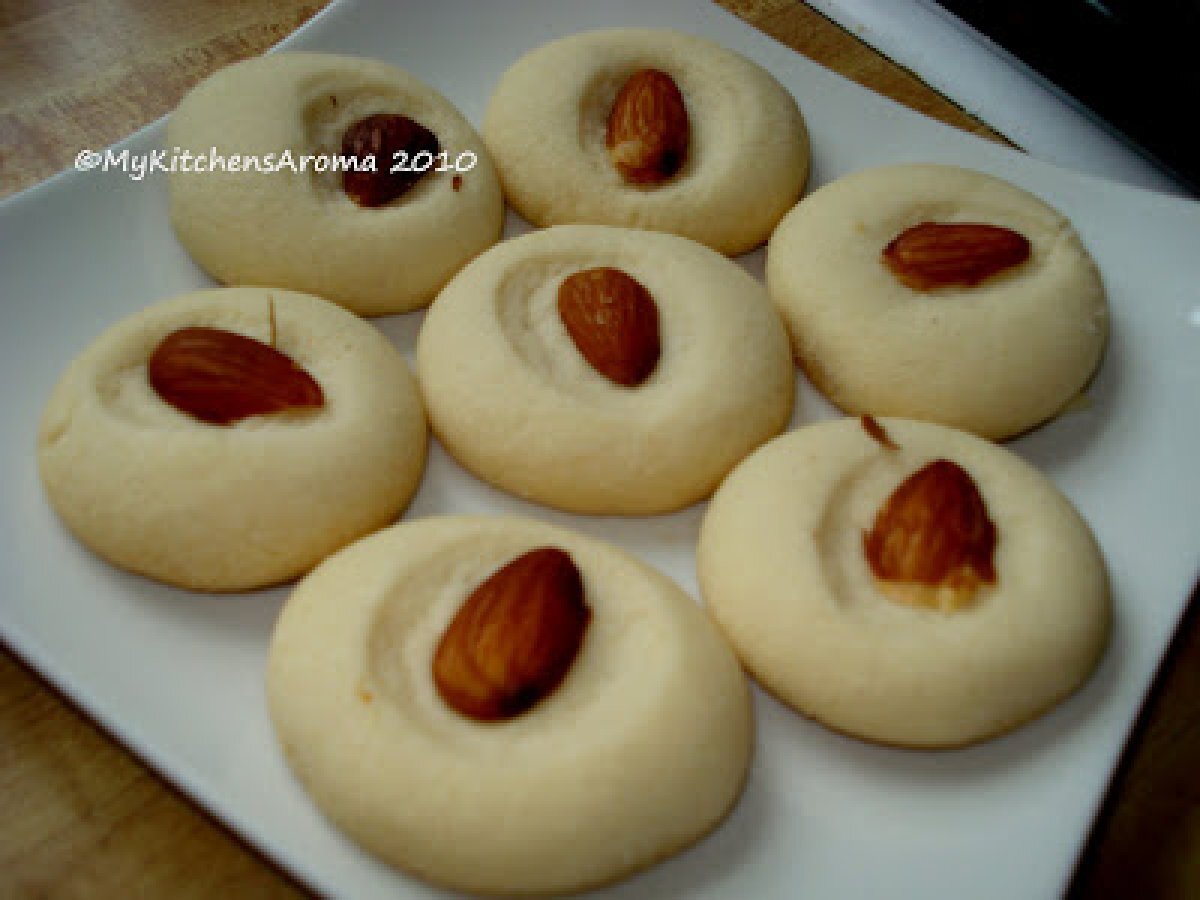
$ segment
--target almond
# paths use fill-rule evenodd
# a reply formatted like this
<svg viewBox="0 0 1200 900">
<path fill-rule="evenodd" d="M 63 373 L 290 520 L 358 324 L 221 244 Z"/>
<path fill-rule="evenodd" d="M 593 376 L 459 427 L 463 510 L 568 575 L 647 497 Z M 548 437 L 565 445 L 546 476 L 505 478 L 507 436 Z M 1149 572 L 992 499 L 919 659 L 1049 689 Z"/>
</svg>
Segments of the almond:
<svg viewBox="0 0 1200 900">
<path fill-rule="evenodd" d="M 682 94 L 671 76 L 657 69 L 642 69 L 631 75 L 618 93 L 607 119 L 606 143 L 610 158 L 625 181 L 635 184 L 658 184 L 673 176 L 685 163 L 689 142 L 689 119 Z"/>
<path fill-rule="evenodd" d="M 1032 251 L 1027 238 L 1017 232 L 1000 226 L 978 223 L 941 223 L 925 221 L 905 230 L 885 247 L 882 254 L 884 262 L 899 281 L 916 291 L 926 291 L 949 286 L 973 286 L 996 274 L 1026 261 Z"/>
<path fill-rule="evenodd" d="M 558 307 L 560 318 L 580 353 L 597 371 L 617 384 L 628 387 L 638 386 L 654 371 L 661 353 L 658 313 L 654 300 L 643 285 L 619 269 L 602 267 L 575 272 L 562 282 L 558 291 Z"/>
<path fill-rule="evenodd" d="M 316 408 L 324 405 L 323 393 L 314 379 L 285 354 L 253 338 L 225 330 L 207 327 L 186 327 L 168 334 L 157 346 L 146 363 L 149 383 L 162 399 L 181 411 L 210 424 L 224 425 L 251 416 L 298 408 Z"/>
<path fill-rule="evenodd" d="M 441 151 L 437 137 L 422 125 L 403 115 L 389 114 L 376 114 L 354 122 L 344 131 L 341 155 L 356 157 L 365 169 L 367 158 L 372 158 L 374 171 L 346 170 L 343 174 L 343 191 L 360 207 L 376 207 L 384 205 L 403 195 L 433 167 L 433 160 Z M 423 171 L 407 171 L 414 166 L 414 157 L 421 152 L 430 153 L 430 166 Z"/>
<path fill-rule="evenodd" d="M 526 552 L 495 572 L 472 592 L 447 628 L 435 652 L 432 671 L 435 685 L 444 702 L 460 713 L 476 720 L 493 721 L 517 716 L 551 693 L 567 674 L 581 646 L 591 613 L 584 602 L 582 579 L 570 556 L 560 549 L 545 547 Z"/>
<path fill-rule="evenodd" d="M 966 471 L 951 461 L 939 459 L 924 466 L 898 486 L 878 513 L 871 531 L 864 534 L 864 554 L 883 591 L 895 600 L 947 610 L 958 609 L 972 600 L 980 583 L 994 584 L 996 577 L 993 560 L 997 534 L 975 482 Z"/>
</svg>

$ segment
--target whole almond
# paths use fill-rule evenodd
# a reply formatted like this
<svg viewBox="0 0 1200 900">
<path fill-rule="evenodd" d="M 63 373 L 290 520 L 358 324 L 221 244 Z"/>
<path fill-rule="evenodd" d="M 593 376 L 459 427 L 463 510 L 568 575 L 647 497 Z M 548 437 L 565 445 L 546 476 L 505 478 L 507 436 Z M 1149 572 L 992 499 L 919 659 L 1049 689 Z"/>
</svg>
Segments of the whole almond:
<svg viewBox="0 0 1200 900">
<path fill-rule="evenodd" d="M 658 184 L 673 176 L 683 165 L 686 160 L 690 136 L 690 125 L 683 96 L 674 80 L 666 73 L 656 69 L 641 69 L 630 76 L 619 92 L 611 108 L 607 122 L 606 143 L 610 158 L 626 182 L 637 184 Z"/>
<path fill-rule="evenodd" d="M 300 408 L 316 408 L 324 405 L 323 393 L 316 381 L 290 358 L 273 347 L 245 335 L 209 327 L 186 327 L 170 333 L 157 346 L 146 363 L 149 383 L 162 399 L 181 411 L 210 424 L 224 425 L 252 416 Z"/>
<path fill-rule="evenodd" d="M 596 370 L 615 383 L 628 387 L 638 386 L 654 371 L 661 353 L 658 313 L 654 300 L 643 285 L 619 269 L 600 267 L 577 272 L 564 279 L 559 288 L 557 299 L 560 318 L 580 353 Z"/>
<path fill-rule="evenodd" d="M 406 116 L 394 114 L 376 114 L 354 122 L 344 132 L 341 152 L 344 157 L 354 157 L 362 161 L 372 158 L 374 171 L 356 171 L 349 169 L 343 172 L 343 191 L 361 207 L 376 207 L 384 205 L 403 195 L 433 167 L 432 160 L 442 151 L 437 137 L 425 127 Z M 410 171 L 415 155 L 422 152 L 430 153 L 430 166 L 423 171 Z"/>
<path fill-rule="evenodd" d="M 980 583 L 992 584 L 997 580 L 993 560 L 997 533 L 976 485 L 968 473 L 952 461 L 939 459 L 924 466 L 899 485 L 877 514 L 872 530 L 864 534 L 864 553 L 872 571 L 890 597 L 949 610 L 960 607 L 971 601 Z M 915 585 L 917 590 L 904 590 L 904 584 Z M 900 590 L 887 589 L 900 584 Z"/>
<path fill-rule="evenodd" d="M 885 264 L 899 281 L 914 290 L 925 291 L 951 286 L 973 286 L 992 276 L 1026 261 L 1032 252 L 1029 240 L 1016 231 L 996 225 L 977 223 L 943 223 L 924 221 L 902 232 L 884 248 L 882 255 Z"/>
<path fill-rule="evenodd" d="M 472 592 L 447 628 L 435 652 L 432 670 L 435 686 L 446 704 L 469 718 L 485 721 L 506 719 L 519 715 L 551 693 L 567 674 L 581 646 L 591 612 L 584 602 L 581 575 L 568 554 L 554 547 L 532 549 L 495 572 Z"/>
</svg>

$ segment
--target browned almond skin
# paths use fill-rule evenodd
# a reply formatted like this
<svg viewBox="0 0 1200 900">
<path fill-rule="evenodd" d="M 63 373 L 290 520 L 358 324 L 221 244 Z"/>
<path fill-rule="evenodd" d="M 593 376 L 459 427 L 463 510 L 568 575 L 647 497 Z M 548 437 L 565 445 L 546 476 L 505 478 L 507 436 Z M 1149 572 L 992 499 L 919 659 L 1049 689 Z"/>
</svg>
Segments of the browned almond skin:
<svg viewBox="0 0 1200 900">
<path fill-rule="evenodd" d="M 374 172 L 348 170 L 343 173 L 343 191 L 360 207 L 376 207 L 384 205 L 403 195 L 433 167 L 423 171 L 391 171 L 401 159 L 397 154 L 404 153 L 405 167 L 411 167 L 415 154 L 424 151 L 435 157 L 441 150 L 439 142 L 432 132 L 408 117 L 391 114 L 376 114 L 351 124 L 344 133 L 341 151 L 343 156 L 352 156 L 362 160 L 374 156 Z"/>
<path fill-rule="evenodd" d="M 998 226 L 979 223 L 941 223 L 926 221 L 907 229 L 890 242 L 883 250 L 883 261 L 899 281 L 916 291 L 927 291 L 950 286 L 973 286 L 992 276 L 1026 261 L 1031 253 L 1030 241 L 1018 232 Z"/>
<path fill-rule="evenodd" d="M 619 269 L 601 267 L 577 272 L 566 278 L 559 287 L 557 299 L 560 318 L 579 351 L 594 369 L 617 384 L 634 388 L 646 380 L 656 367 L 661 353 L 658 313 L 654 300 L 643 285 Z"/>
<path fill-rule="evenodd" d="M 862 415 L 859 420 L 863 428 L 870 437 L 882 446 L 890 450 L 898 449 L 898 447 L 883 427 L 871 415 Z"/>
<path fill-rule="evenodd" d="M 323 393 L 315 380 L 289 357 L 267 344 L 237 333 L 209 327 L 186 327 L 168 334 L 156 347 L 146 364 L 149 383 L 162 399 L 181 411 L 209 424 L 226 425 L 251 416 L 302 408 L 317 408 L 324 405 Z"/>
<path fill-rule="evenodd" d="M 616 97 L 607 120 L 606 143 L 611 160 L 625 181 L 632 184 L 651 185 L 661 183 L 676 174 L 686 161 L 690 135 L 690 123 L 682 94 L 671 76 L 657 69 L 642 69 L 630 76 Z"/>
<path fill-rule="evenodd" d="M 567 674 L 581 646 L 591 614 L 583 599 L 582 578 L 568 553 L 550 547 L 531 550 L 495 572 L 470 595 L 444 633 L 433 658 L 433 678 L 439 694 L 450 707 L 473 720 L 494 721 L 516 717 L 550 694 Z"/>
<path fill-rule="evenodd" d="M 884 580 L 956 587 L 995 582 L 994 555 L 996 531 L 974 481 L 966 471 L 951 461 L 940 459 L 926 465 L 898 486 L 878 513 L 872 530 L 864 535 L 864 553 L 875 576 Z"/>
</svg>

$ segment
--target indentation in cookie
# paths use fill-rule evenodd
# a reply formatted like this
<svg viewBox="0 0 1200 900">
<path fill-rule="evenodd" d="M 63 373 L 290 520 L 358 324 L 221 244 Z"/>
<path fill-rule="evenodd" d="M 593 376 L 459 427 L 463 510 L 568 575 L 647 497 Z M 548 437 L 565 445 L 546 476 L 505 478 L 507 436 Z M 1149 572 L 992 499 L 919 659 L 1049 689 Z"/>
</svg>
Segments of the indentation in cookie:
<svg viewBox="0 0 1200 900">
<path fill-rule="evenodd" d="M 843 470 L 838 479 L 825 496 L 825 501 L 813 536 L 824 579 L 829 589 L 827 595 L 836 605 L 838 614 L 853 613 L 864 605 L 873 606 L 877 600 L 873 592 L 864 590 L 870 583 L 869 574 L 861 555 L 854 553 L 857 537 L 862 534 L 863 525 L 854 515 L 855 495 L 862 491 L 862 481 L 879 477 L 877 470 L 889 462 L 876 458 L 869 458 Z"/>
<path fill-rule="evenodd" d="M 237 339 L 247 339 L 284 354 L 311 381 L 314 374 L 306 369 L 311 363 L 311 341 L 294 339 L 290 328 L 279 328 L 268 296 L 268 304 L 235 312 L 227 308 L 210 312 L 194 311 L 183 321 L 159 321 L 155 326 L 130 335 L 96 363 L 85 376 L 91 379 L 93 392 L 100 404 L 111 415 L 137 424 L 176 427 L 184 420 L 199 422 L 198 418 L 174 404 L 153 386 L 150 370 L 151 361 L 169 337 L 184 331 L 220 331 Z M 288 405 L 226 422 L 221 427 L 234 428 L 285 427 L 308 423 L 326 413 L 326 398 L 322 392 L 320 403 Z"/>
<path fill-rule="evenodd" d="M 580 272 L 597 268 L 597 261 L 584 254 L 556 253 L 523 260 L 511 266 L 499 281 L 496 293 L 496 310 L 503 333 L 518 357 L 540 375 L 547 385 L 555 389 L 592 397 L 611 396 L 623 387 L 593 366 L 579 349 L 559 311 L 559 291 L 565 281 Z M 656 380 L 656 366 L 650 366 L 651 372 L 637 383 L 644 385 Z"/>
<path fill-rule="evenodd" d="M 634 72 L 621 88 L 610 110 L 606 125 L 606 145 L 612 163 L 626 183 L 657 186 L 673 177 L 686 164 L 690 139 L 690 125 L 685 101 L 676 82 L 668 73 L 656 68 L 645 68 Z"/>
<path fill-rule="evenodd" d="M 676 186 L 691 175 L 695 168 L 696 149 L 694 145 L 695 129 L 689 128 L 686 143 L 689 150 L 681 154 L 677 163 L 670 166 L 670 172 L 664 177 L 640 181 L 626 178 L 614 163 L 610 146 L 610 123 L 615 105 L 623 90 L 635 74 L 644 71 L 661 71 L 661 66 L 648 59 L 599 69 L 591 74 L 580 97 L 578 116 L 578 133 L 579 147 L 586 157 L 596 176 L 613 186 L 622 186 L 632 191 L 655 192 Z M 674 82 L 682 97 L 685 110 L 687 105 L 687 95 L 684 89 L 685 81 L 675 72 L 663 72 Z"/>
<path fill-rule="evenodd" d="M 227 425 L 253 416 L 324 407 L 324 394 L 319 385 L 305 369 L 275 347 L 274 316 L 271 312 L 272 340 L 267 343 L 224 329 L 189 326 L 172 331 L 157 344 L 147 362 L 147 376 L 152 388 L 165 402 L 201 421 L 216 425 Z"/>
<path fill-rule="evenodd" d="M 55 398 L 47 406 L 38 430 L 37 443 L 40 450 L 48 450 L 52 448 L 64 438 L 74 422 L 76 410 L 79 400 L 79 393 L 72 393 L 69 397 Z"/>
<path fill-rule="evenodd" d="M 644 285 L 621 269 L 612 267 L 596 267 L 574 273 L 561 282 L 557 295 L 559 316 L 580 353 L 599 372 L 615 383 L 634 389 L 651 375 L 661 355 L 661 345 L 658 307 Z"/>
<path fill-rule="evenodd" d="M 881 450 L 845 469 L 827 495 L 814 536 L 821 569 L 838 613 L 869 621 L 951 613 L 983 601 L 989 594 L 996 575 L 973 579 L 969 590 L 960 590 L 958 585 L 925 584 L 920 578 L 882 578 L 873 563 L 867 545 L 872 535 L 882 537 L 879 527 L 882 511 L 889 509 L 898 491 L 937 463 L 900 450 Z M 909 535 L 904 547 L 909 550 L 927 549 L 930 541 Z M 922 520 L 931 528 L 952 527 L 954 523 Z M 990 546 L 995 547 L 995 531 Z M 990 551 L 986 563 L 992 565 Z"/>
<path fill-rule="evenodd" d="M 366 636 L 366 660 L 365 683 L 376 688 L 381 702 L 391 703 L 404 712 L 407 720 L 445 738 L 456 732 L 453 714 L 438 697 L 430 675 L 434 652 L 440 638 L 471 589 L 487 577 L 486 561 L 470 551 L 470 543 L 464 540 L 444 546 L 398 576 L 383 590 L 387 599 L 381 604 Z"/>
<path fill-rule="evenodd" d="M 494 571 L 466 597 L 440 639 L 433 658 L 432 677 L 443 702 L 466 717 L 479 721 L 503 721 L 523 714 L 549 698 L 569 672 L 585 637 L 592 610 L 586 603 L 581 575 L 569 553 L 555 546 L 542 546 L 521 554 Z"/>
<path fill-rule="evenodd" d="M 894 490 L 877 512 L 872 527 L 863 537 L 863 552 L 882 592 L 892 600 L 951 612 L 969 605 L 983 585 L 996 583 L 995 564 L 996 530 L 977 485 L 965 469 L 950 460 L 939 458 L 910 474 Z"/>
<path fill-rule="evenodd" d="M 590 601 L 602 582 L 592 579 L 585 568 L 581 573 L 590 608 L 604 610 L 588 621 L 587 634 L 562 681 L 546 699 L 519 716 L 485 722 L 464 716 L 447 704 L 439 693 L 432 674 L 438 645 L 469 597 L 502 566 L 525 553 L 529 547 L 510 541 L 490 542 L 482 547 L 476 539 L 467 538 L 443 545 L 380 588 L 386 599 L 380 604 L 365 637 L 365 665 L 357 702 L 392 704 L 407 725 L 425 730 L 432 740 L 489 753 L 496 728 L 510 731 L 514 751 L 521 746 L 522 736 L 572 727 L 571 722 L 597 703 L 611 703 L 613 691 L 637 690 L 628 680 L 632 660 L 654 654 L 655 664 L 641 667 L 656 677 L 676 663 L 678 649 L 657 617 L 645 615 L 626 602 Z"/>
</svg>

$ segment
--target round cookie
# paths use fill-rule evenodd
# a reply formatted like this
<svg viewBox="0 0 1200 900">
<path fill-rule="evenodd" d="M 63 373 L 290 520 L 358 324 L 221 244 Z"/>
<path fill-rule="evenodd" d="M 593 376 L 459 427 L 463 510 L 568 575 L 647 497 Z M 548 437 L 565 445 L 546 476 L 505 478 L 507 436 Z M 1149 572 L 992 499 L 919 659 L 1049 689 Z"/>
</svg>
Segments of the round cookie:
<svg viewBox="0 0 1200 900">
<path fill-rule="evenodd" d="M 380 331 L 343 309 L 310 295 L 256 288 L 225 288 L 186 294 L 152 306 L 107 329 L 68 368 L 47 402 L 38 435 L 38 462 L 48 498 L 63 521 L 86 546 L 118 566 L 185 588 L 221 591 L 243 590 L 291 579 L 348 542 L 395 520 L 417 488 L 424 466 L 428 432 L 417 388 L 404 360 Z M 324 405 L 250 416 L 225 424 L 211 424 L 167 402 L 148 377 L 148 362 L 165 336 L 195 326 L 243 335 L 278 349 L 316 380 Z M 207 380 L 204 395 L 229 400 Z M 186 361 L 175 353 L 176 370 Z"/>
<path fill-rule="evenodd" d="M 800 428 L 767 444 L 737 468 L 716 493 L 701 526 L 697 565 L 704 602 L 754 677 L 780 700 L 833 729 L 873 741 L 920 748 L 961 746 L 996 736 L 1044 712 L 1077 689 L 1094 670 L 1107 644 L 1111 615 L 1106 567 L 1090 530 L 1069 503 L 1047 479 L 1010 451 L 967 433 L 928 423 L 897 419 L 878 420 L 898 449 L 884 447 L 854 418 Z M 932 606 L 913 601 L 912 583 L 880 580 L 866 550 L 880 513 L 898 487 L 937 458 L 954 462 L 972 479 L 994 528 L 994 582 L 983 582 L 954 603 Z M 954 521 L 945 505 L 934 521 Z M 917 521 L 911 508 L 896 520 Z M 926 533 L 925 548 L 938 546 Z"/>
<path fill-rule="evenodd" d="M 221 283 L 275 286 L 319 294 L 363 315 L 404 312 L 425 305 L 464 263 L 500 238 L 504 204 L 494 169 L 478 135 L 449 101 L 405 71 L 373 60 L 314 53 L 278 52 L 222 68 L 187 94 L 169 119 L 165 144 L 170 152 L 205 156 L 207 171 L 172 171 L 169 177 L 171 222 L 179 239 L 198 264 Z M 343 153 L 343 138 L 350 126 L 374 115 L 404 115 L 433 132 L 444 155 L 402 195 L 380 206 L 360 206 L 343 188 L 344 171 L 334 171 L 330 159 Z M 386 144 L 375 160 L 381 176 L 400 160 Z M 224 171 L 212 171 L 214 152 L 226 160 Z"/>
<path fill-rule="evenodd" d="M 513 518 L 443 517 L 405 522 L 358 542 L 325 561 L 299 584 L 281 613 L 271 644 L 267 680 L 271 715 L 287 761 L 320 810 L 360 844 L 389 863 L 435 883 L 466 891 L 507 896 L 570 892 L 609 882 L 672 855 L 719 824 L 740 795 L 753 746 L 753 719 L 747 684 L 733 654 L 700 608 L 670 580 L 612 545 L 543 523 Z M 516 557 L 541 546 L 565 550 L 579 571 L 591 616 L 577 654 L 559 686 L 523 713 L 502 721 L 478 722 L 443 702 L 430 672 L 442 635 L 477 586 Z"/>
<path fill-rule="evenodd" d="M 766 268 L 768 291 L 786 320 L 799 363 L 815 386 L 846 412 L 901 416 L 939 422 L 997 440 L 1025 431 L 1059 412 L 1085 385 L 1100 360 L 1108 332 L 1107 304 L 1099 273 L 1067 219 L 1039 199 L 995 177 L 959 168 L 936 165 L 896 165 L 860 171 L 816 190 L 783 219 L 769 243 Z M 918 291 L 902 283 L 883 261 L 883 250 L 901 234 L 923 222 L 986 224 L 1018 232 L 1029 241 L 1029 258 L 972 285 L 959 284 Z"/>
<path fill-rule="evenodd" d="M 466 469 L 509 492 L 557 508 L 586 513 L 647 514 L 678 509 L 707 496 L 738 460 L 787 425 L 792 408 L 796 383 L 785 331 L 761 286 L 737 265 L 699 244 L 672 235 L 576 224 L 539 231 L 497 245 L 463 270 L 436 299 L 422 327 L 417 352 L 420 383 L 435 434 Z M 661 353 L 648 379 L 629 388 L 602 375 L 581 352 L 556 306 L 562 283 L 583 270 L 617 268 L 644 286 L 657 309 Z"/>
<path fill-rule="evenodd" d="M 526 219 L 538 226 L 585 222 L 663 231 L 684 235 L 732 256 L 764 242 L 781 217 L 799 198 L 808 175 L 809 155 L 806 126 L 793 98 L 769 73 L 745 58 L 710 41 L 669 30 L 621 29 L 587 32 L 560 39 L 524 55 L 504 74 L 491 99 L 482 131 L 496 163 L 508 202 Z M 621 89 L 634 73 L 648 68 L 667 74 L 675 83 L 686 107 L 688 141 L 681 169 L 666 180 L 656 184 L 628 183 L 614 166 L 605 143 L 609 115 Z"/>
</svg>

